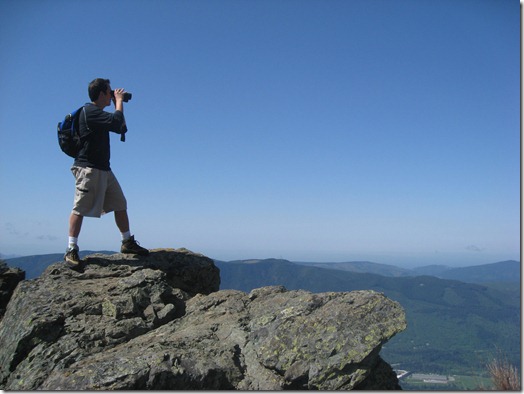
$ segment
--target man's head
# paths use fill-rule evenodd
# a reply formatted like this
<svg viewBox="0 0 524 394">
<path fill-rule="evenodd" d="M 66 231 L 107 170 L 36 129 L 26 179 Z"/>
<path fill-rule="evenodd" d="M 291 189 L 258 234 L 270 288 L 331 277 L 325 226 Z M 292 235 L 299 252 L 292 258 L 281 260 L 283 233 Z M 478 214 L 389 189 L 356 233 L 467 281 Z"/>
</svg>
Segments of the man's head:
<svg viewBox="0 0 524 394">
<path fill-rule="evenodd" d="M 89 97 L 92 102 L 100 106 L 104 107 L 110 105 L 111 101 L 111 88 L 109 79 L 97 78 L 89 83 L 88 89 Z"/>
</svg>

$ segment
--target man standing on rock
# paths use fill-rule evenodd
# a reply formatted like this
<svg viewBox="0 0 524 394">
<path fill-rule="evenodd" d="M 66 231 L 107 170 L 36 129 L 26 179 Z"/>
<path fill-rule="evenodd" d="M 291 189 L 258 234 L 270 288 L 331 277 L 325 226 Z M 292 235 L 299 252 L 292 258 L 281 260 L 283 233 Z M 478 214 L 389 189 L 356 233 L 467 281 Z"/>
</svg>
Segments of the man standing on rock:
<svg viewBox="0 0 524 394">
<path fill-rule="evenodd" d="M 109 79 L 98 78 L 89 83 L 88 90 L 91 103 L 86 104 L 80 117 L 79 126 L 79 131 L 82 143 L 82 147 L 74 162 L 71 170 L 76 180 L 76 186 L 74 204 L 69 221 L 69 243 L 64 259 L 67 265 L 74 269 L 81 268 L 81 261 L 78 254 L 78 238 L 84 217 L 99 217 L 103 214 L 114 211 L 115 222 L 122 235 L 121 253 L 127 253 L 141 255 L 148 255 L 149 251 L 138 244 L 130 232 L 129 220 L 127 212 L 127 201 L 117 180 L 110 168 L 110 131 L 123 135 L 127 130 L 123 110 L 125 89 L 116 89 L 112 92 Z M 112 100 L 116 108 L 112 114 L 103 110 L 110 105 Z"/>
</svg>

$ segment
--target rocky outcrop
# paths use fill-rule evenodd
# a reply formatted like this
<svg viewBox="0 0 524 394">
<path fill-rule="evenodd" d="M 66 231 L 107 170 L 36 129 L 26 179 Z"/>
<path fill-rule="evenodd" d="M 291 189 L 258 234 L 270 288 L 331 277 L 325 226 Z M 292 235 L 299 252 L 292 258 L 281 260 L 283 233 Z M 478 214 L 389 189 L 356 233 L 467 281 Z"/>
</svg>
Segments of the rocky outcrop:
<svg viewBox="0 0 524 394">
<path fill-rule="evenodd" d="M 17 268 L 12 268 L 7 266 L 4 262 L 0 260 L 0 319 L 4 316 L 5 310 L 10 299 L 15 289 L 19 282 L 25 279 L 25 272 Z"/>
<path fill-rule="evenodd" d="M 288 291 L 282 287 L 257 288 L 248 294 L 233 290 L 219 290 L 219 272 L 210 258 L 183 249 L 173 250 L 156 250 L 146 257 L 93 255 L 87 258 L 84 272 L 73 272 L 61 263 L 53 264 L 38 279 L 20 282 L 12 297 L 0 326 L 0 383 L 3 390 L 23 390 L 206 389 L 270 390 L 279 389 L 399 389 L 395 373 L 378 355 L 382 344 L 406 327 L 405 316 L 400 305 L 373 291 L 316 294 L 304 291 Z"/>
</svg>

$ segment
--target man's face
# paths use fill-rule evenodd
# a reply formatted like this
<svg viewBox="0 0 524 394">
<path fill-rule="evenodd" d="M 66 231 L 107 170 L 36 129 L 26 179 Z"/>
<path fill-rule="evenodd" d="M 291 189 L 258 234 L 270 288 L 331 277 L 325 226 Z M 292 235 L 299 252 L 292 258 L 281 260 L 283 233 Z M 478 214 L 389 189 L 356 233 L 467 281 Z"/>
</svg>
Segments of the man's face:
<svg viewBox="0 0 524 394">
<path fill-rule="evenodd" d="M 108 106 L 111 104 L 111 88 L 109 84 L 105 92 L 101 92 L 101 98 L 103 98 L 103 100 L 101 100 L 104 105 L 105 106 L 103 107 Z"/>
</svg>

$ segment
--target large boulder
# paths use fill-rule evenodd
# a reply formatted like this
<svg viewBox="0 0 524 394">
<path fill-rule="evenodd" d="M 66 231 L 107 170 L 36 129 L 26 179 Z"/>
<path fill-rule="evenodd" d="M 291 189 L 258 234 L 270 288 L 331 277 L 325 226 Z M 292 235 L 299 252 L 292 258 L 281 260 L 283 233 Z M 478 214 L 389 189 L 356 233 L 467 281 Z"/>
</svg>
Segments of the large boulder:
<svg viewBox="0 0 524 394">
<path fill-rule="evenodd" d="M 155 250 L 147 257 L 93 255 L 87 258 L 84 272 L 71 271 L 61 263 L 53 264 L 37 279 L 20 283 L 12 297 L 0 326 L 0 387 L 6 390 L 96 390 L 227 389 L 250 390 L 295 389 L 399 389 L 395 373 L 379 356 L 382 344 L 406 327 L 405 315 L 400 305 L 373 291 L 316 294 L 304 291 L 288 291 L 282 287 L 269 287 L 257 289 L 248 294 L 234 290 L 219 290 L 219 272 L 210 258 L 184 250 Z"/>
</svg>

